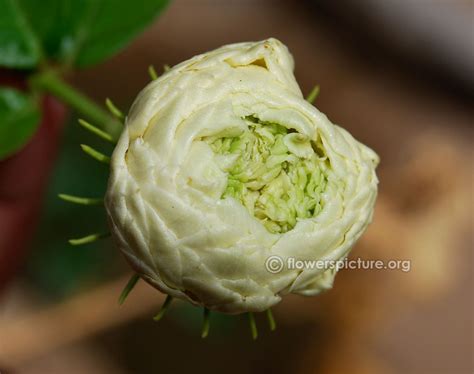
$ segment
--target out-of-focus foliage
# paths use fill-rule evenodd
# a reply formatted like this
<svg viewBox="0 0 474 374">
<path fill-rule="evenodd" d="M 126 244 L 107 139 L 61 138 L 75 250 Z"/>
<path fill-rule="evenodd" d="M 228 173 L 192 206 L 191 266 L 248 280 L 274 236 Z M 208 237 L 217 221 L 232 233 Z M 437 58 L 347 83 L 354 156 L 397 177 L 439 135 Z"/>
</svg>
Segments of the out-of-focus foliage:
<svg viewBox="0 0 474 374">
<path fill-rule="evenodd" d="M 39 122 L 40 116 L 39 110 L 34 100 L 20 92 L 13 89 L 0 87 L 0 158 L 4 158 L 12 153 L 32 136 Z"/>
<path fill-rule="evenodd" d="M 108 153 L 112 151 L 112 145 L 108 146 L 78 126 L 75 120 L 70 122 L 67 126 L 61 151 L 48 189 L 38 236 L 35 240 L 35 247 L 29 256 L 27 269 L 30 278 L 44 294 L 53 299 L 66 296 L 86 285 L 115 274 L 120 270 L 120 265 L 125 263 L 116 255 L 110 240 L 105 240 L 78 247 L 69 247 L 66 241 L 72 237 L 79 237 L 92 232 L 106 232 L 107 228 L 104 210 L 102 206 L 83 206 L 66 202 L 58 199 L 57 194 L 65 191 L 82 196 L 100 197 L 105 191 L 107 182 L 108 168 L 102 164 L 93 161 L 81 151 L 77 140 L 95 146 Z"/>
<path fill-rule="evenodd" d="M 168 0 L 142 0 L 138 3 L 130 0 L 0 0 L 0 67 L 15 69 L 29 69 L 34 74 L 45 69 L 59 69 L 75 67 L 84 67 L 100 62 L 114 54 L 124 47 L 151 22 L 167 6 Z M 0 159 L 22 147 L 34 131 L 40 117 L 32 102 L 21 98 L 20 94 L 2 94 L 0 120 Z"/>
<path fill-rule="evenodd" d="M 15 68 L 35 68 L 39 63 L 47 61 L 83 67 L 99 62 L 119 51 L 163 10 L 168 0 L 142 0 L 138 2 L 129 0 L 0 0 L 0 66 Z"/>
</svg>

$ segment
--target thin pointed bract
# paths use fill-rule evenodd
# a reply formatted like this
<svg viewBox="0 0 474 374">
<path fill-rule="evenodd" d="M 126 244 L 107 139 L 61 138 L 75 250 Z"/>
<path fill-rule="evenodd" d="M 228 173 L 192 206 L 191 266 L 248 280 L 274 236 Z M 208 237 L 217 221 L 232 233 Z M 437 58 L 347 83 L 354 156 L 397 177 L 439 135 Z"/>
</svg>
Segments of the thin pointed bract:
<svg viewBox="0 0 474 374">
<path fill-rule="evenodd" d="M 81 126 L 95 135 L 111 143 L 115 144 L 114 138 L 108 133 L 100 129 L 86 121 L 82 119 L 77 120 Z"/>
<path fill-rule="evenodd" d="M 306 98 L 306 99 L 309 103 L 313 104 L 317 97 L 318 97 L 320 91 L 320 87 L 321 86 L 317 85 L 313 87 L 313 88 Z"/>
<path fill-rule="evenodd" d="M 103 199 L 101 198 L 94 198 L 82 197 L 66 194 L 58 194 L 58 197 L 63 200 L 69 202 L 82 205 L 99 205 L 103 203 Z"/>
<path fill-rule="evenodd" d="M 256 340 L 258 336 L 258 333 L 254 315 L 252 312 L 248 312 L 249 323 L 252 337 L 253 340 Z"/>
<path fill-rule="evenodd" d="M 166 312 L 170 304 L 173 299 L 173 297 L 169 295 L 167 295 L 167 297 L 160 310 L 153 318 L 154 321 L 158 321 L 162 319 L 162 318 Z"/>
<path fill-rule="evenodd" d="M 106 98 L 106 99 L 105 103 L 109 111 L 117 118 L 122 121 L 123 121 L 125 117 L 123 113 L 117 108 L 110 98 Z"/>
<path fill-rule="evenodd" d="M 150 76 L 151 79 L 154 80 L 158 79 L 158 76 L 155 69 L 153 65 L 150 65 L 148 68 L 148 72 Z"/>
<path fill-rule="evenodd" d="M 111 234 L 107 233 L 95 233 L 82 237 L 83 238 L 70 239 L 68 242 L 72 245 L 82 245 L 91 243 L 103 238 L 107 237 Z"/>
<path fill-rule="evenodd" d="M 267 309 L 266 313 L 269 325 L 271 331 L 275 331 L 276 327 L 276 323 L 272 313 L 271 309 Z"/>
<path fill-rule="evenodd" d="M 119 297 L 118 301 L 119 305 L 122 305 L 125 301 L 130 292 L 131 292 L 140 278 L 137 274 L 133 274 L 123 289 Z"/>
<path fill-rule="evenodd" d="M 210 311 L 208 308 L 204 308 L 203 321 L 201 336 L 202 338 L 206 338 L 208 336 L 210 325 Z"/>
<path fill-rule="evenodd" d="M 90 156 L 100 162 L 108 164 L 110 163 L 110 157 L 107 156 L 89 146 L 84 144 L 82 144 L 80 145 L 83 151 Z"/>
</svg>

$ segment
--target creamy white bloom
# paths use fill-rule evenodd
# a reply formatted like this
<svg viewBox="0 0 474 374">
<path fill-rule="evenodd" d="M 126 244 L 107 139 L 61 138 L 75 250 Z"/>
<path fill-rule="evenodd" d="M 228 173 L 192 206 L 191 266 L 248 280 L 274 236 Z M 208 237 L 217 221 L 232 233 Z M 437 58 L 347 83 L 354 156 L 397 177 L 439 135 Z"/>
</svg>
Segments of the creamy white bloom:
<svg viewBox="0 0 474 374">
<path fill-rule="evenodd" d="M 308 260 L 336 260 L 344 258 L 370 222 L 377 193 L 377 178 L 375 173 L 378 157 L 372 150 L 357 141 L 345 130 L 331 123 L 328 118 L 305 100 L 293 75 L 293 59 L 285 46 L 275 38 L 259 42 L 228 45 L 195 57 L 176 66 L 143 89 L 130 110 L 123 133 L 113 154 L 106 204 L 112 235 L 126 258 L 139 275 L 161 291 L 192 303 L 228 313 L 265 310 L 280 301 L 282 295 L 289 293 L 312 295 L 332 286 L 335 270 L 315 269 L 295 270 L 284 268 L 278 273 L 267 271 L 265 263 L 270 256 Z"/>
</svg>

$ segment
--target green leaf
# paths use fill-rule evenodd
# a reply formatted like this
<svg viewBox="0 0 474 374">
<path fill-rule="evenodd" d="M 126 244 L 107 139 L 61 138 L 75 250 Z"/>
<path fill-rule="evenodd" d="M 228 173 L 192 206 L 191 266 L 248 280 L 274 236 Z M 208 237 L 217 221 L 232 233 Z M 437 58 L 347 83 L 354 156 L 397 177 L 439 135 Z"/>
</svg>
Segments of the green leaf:
<svg viewBox="0 0 474 374">
<path fill-rule="evenodd" d="M 41 117 L 39 109 L 36 104 L 31 98 L 16 90 L 8 88 L 0 88 L 0 159 L 10 155 L 19 149 L 30 139 L 38 125 Z"/>
<path fill-rule="evenodd" d="M 33 67 L 39 63 L 41 52 L 40 43 L 29 24 L 26 16 L 18 1 L 14 0 L 0 0 L 0 66 L 19 68 L 29 68 Z"/>
<path fill-rule="evenodd" d="M 129 0 L 0 0 L 0 57 L 0 65 L 12 67 L 33 67 L 37 65 L 43 52 L 47 59 L 56 61 L 61 64 L 74 65 L 82 67 L 102 61 L 120 50 L 138 34 L 167 6 L 168 0 L 142 0 L 138 2 Z"/>
<path fill-rule="evenodd" d="M 109 0 L 97 1 L 91 0 L 95 3 L 101 3 L 97 10 L 94 18 L 87 27 L 88 32 L 84 39 L 80 52 L 77 56 L 77 66 L 85 66 L 96 63 L 114 54 L 124 47 L 148 25 L 158 16 L 168 3 L 168 0 L 142 0 L 137 3 L 137 1 Z"/>
</svg>

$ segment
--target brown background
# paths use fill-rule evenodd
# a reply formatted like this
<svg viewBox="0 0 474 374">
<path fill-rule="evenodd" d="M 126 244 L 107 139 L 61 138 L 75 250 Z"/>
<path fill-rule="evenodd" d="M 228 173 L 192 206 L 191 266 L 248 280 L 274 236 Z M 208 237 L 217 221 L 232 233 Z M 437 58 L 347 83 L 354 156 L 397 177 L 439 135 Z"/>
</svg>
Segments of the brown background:
<svg viewBox="0 0 474 374">
<path fill-rule="evenodd" d="M 433 69 L 405 54 L 400 55 L 378 39 L 377 31 L 369 29 L 359 33 L 357 24 L 350 26 L 324 7 L 305 1 L 180 1 L 173 3 L 160 19 L 126 50 L 106 63 L 75 75 L 73 83 L 98 100 L 111 95 L 120 106 L 127 107 L 148 80 L 147 67 L 151 62 L 158 67 L 166 63 L 171 65 L 227 43 L 276 37 L 288 46 L 296 61 L 296 76 L 304 93 L 316 83 L 322 87 L 315 105 L 333 121 L 349 130 L 356 138 L 372 147 L 382 157 L 379 169 L 380 193 L 373 224 L 351 253 L 366 259 L 411 259 L 411 272 L 344 270 L 337 276 L 334 289 L 316 298 L 288 297 L 274 310 L 278 325 L 277 332 L 269 333 L 264 318 L 258 317 L 261 338 L 256 342 L 251 341 L 245 319 L 225 327 L 211 326 L 211 336 L 204 342 L 199 337 L 199 328 L 186 328 L 186 319 L 166 319 L 157 326 L 149 319 L 162 299 L 147 286 L 141 284 L 120 311 L 114 301 L 123 279 L 96 286 L 52 306 L 35 296 L 34 286 L 21 281 L 11 287 L 0 313 L 0 361 L 17 373 L 172 373 L 177 372 L 290 373 L 468 373 L 473 371 L 472 352 L 472 117 L 470 77 L 454 79 L 447 71 Z M 472 15 L 472 2 L 454 1 L 451 5 Z"/>
</svg>

